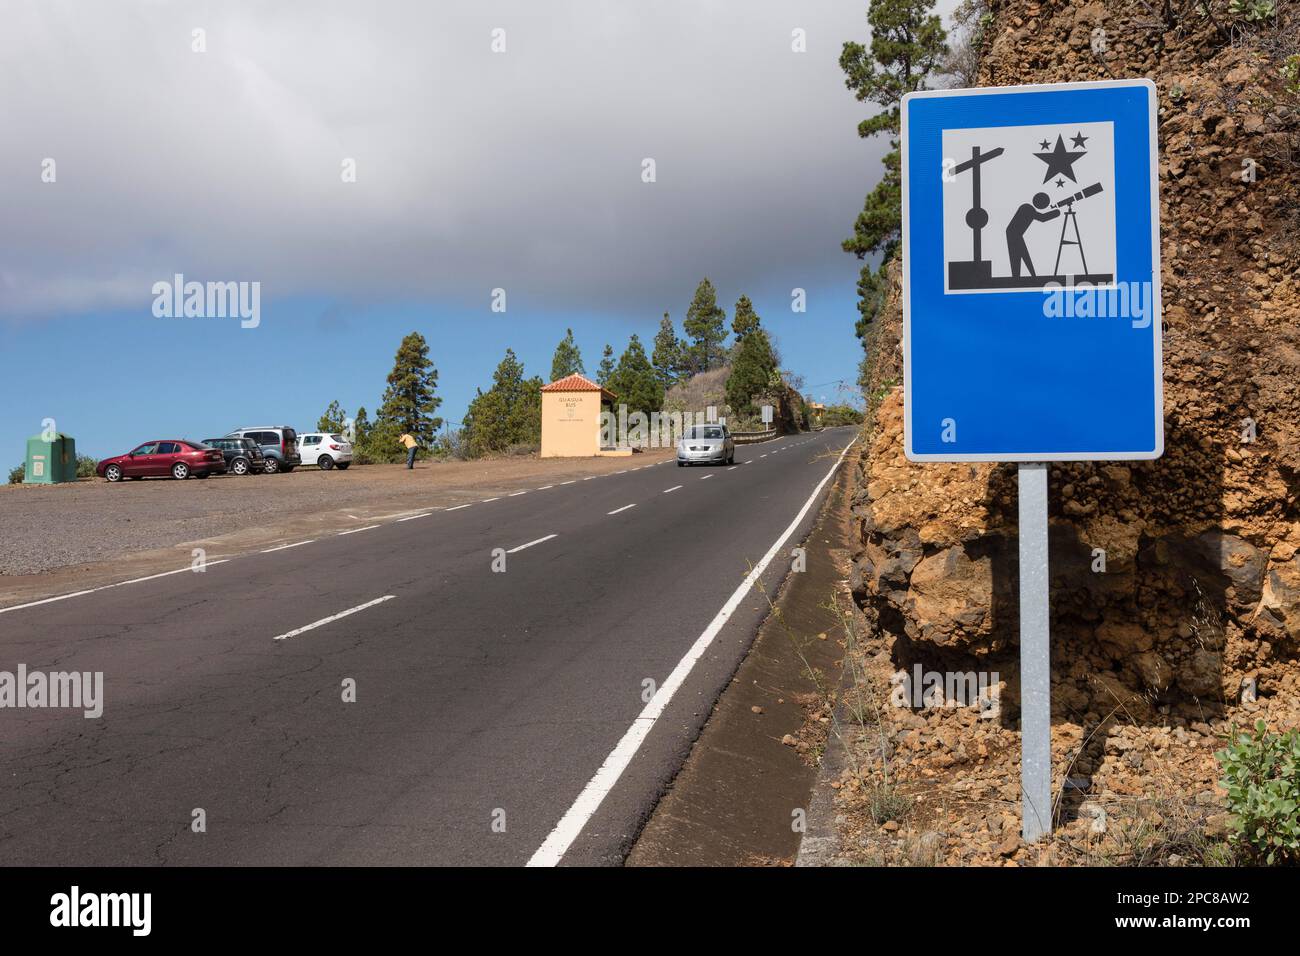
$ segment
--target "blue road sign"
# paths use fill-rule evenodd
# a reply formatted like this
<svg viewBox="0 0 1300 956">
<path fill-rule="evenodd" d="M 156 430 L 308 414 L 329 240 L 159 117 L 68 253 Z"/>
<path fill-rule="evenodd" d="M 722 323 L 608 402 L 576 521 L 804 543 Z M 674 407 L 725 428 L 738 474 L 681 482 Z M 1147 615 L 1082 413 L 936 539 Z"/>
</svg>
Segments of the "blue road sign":
<svg viewBox="0 0 1300 956">
<path fill-rule="evenodd" d="M 1155 84 L 1147 79 L 925 92 L 904 96 L 901 121 L 904 306 L 905 436 L 907 457 L 924 461 L 1043 461 L 1154 459 L 1164 450 Z"/>
</svg>

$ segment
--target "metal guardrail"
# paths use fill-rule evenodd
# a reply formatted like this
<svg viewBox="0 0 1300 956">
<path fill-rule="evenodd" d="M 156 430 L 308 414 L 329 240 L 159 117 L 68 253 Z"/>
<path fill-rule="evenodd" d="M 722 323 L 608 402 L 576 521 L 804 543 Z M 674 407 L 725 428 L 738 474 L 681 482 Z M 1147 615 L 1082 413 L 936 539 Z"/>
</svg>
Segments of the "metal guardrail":
<svg viewBox="0 0 1300 956">
<path fill-rule="evenodd" d="M 759 432 L 732 432 L 732 439 L 737 444 L 746 444 L 763 442 L 774 439 L 778 436 L 777 430 L 774 428 Z"/>
</svg>

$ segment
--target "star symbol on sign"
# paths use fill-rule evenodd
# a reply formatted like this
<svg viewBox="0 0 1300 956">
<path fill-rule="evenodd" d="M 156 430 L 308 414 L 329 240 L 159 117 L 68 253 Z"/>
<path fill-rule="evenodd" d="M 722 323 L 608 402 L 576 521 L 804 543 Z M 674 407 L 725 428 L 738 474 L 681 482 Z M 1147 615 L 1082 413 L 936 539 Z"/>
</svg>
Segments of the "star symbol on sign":
<svg viewBox="0 0 1300 956">
<path fill-rule="evenodd" d="M 1058 188 L 1064 187 L 1064 180 L 1058 178 L 1055 184 Z"/>
<path fill-rule="evenodd" d="M 1045 151 L 1050 148 L 1050 143 L 1046 140 L 1040 141 L 1040 148 Z"/>
<path fill-rule="evenodd" d="M 1081 132 L 1071 139 L 1071 142 L 1074 147 L 1082 149 L 1088 137 L 1084 137 Z"/>
<path fill-rule="evenodd" d="M 1047 169 L 1043 182 L 1048 182 L 1053 176 L 1062 175 L 1077 183 L 1076 178 L 1071 165 L 1086 153 L 1082 152 L 1072 152 L 1066 149 L 1062 135 L 1058 135 L 1056 143 L 1051 152 L 1043 152 L 1033 154 L 1047 164 Z"/>
</svg>

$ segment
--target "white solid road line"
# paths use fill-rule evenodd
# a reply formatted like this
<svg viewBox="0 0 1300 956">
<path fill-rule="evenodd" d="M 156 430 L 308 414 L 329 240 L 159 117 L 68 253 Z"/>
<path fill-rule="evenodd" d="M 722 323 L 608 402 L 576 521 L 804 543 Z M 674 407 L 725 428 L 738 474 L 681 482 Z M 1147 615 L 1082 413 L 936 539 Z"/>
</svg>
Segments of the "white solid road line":
<svg viewBox="0 0 1300 956">
<path fill-rule="evenodd" d="M 315 539 L 306 539 L 308 540 L 300 541 L 295 543 L 287 544 L 267 549 L 260 552 L 264 554 L 271 553 L 304 545 L 314 543 Z"/>
<path fill-rule="evenodd" d="M 93 588 L 86 589 L 23 604 L 0 608 L 0 614 L 4 613 L 47 604 L 101 591 L 156 579 L 186 572 L 197 573 L 203 573 L 195 570 L 194 566 L 190 565 L 183 568 Z M 227 563 L 230 559 L 219 559 L 205 562 L 201 565 L 205 568 Z"/>
<path fill-rule="evenodd" d="M 288 639 L 379 604 L 394 598 L 394 595 L 386 595 L 322 619 L 312 623 L 285 633 L 274 638 L 277 641 Z"/>
<path fill-rule="evenodd" d="M 635 503 L 629 504 L 609 512 L 607 512 L 607 516 L 612 516 L 627 510 L 636 507 Z"/>
<path fill-rule="evenodd" d="M 683 487 L 682 485 L 678 485 L 667 489 L 665 489 L 663 493 L 670 493 Z"/>
<path fill-rule="evenodd" d="M 385 515 L 369 515 L 366 520 L 381 521 L 400 518 L 404 516 L 414 515 L 427 509 L 422 508 L 420 509 L 412 509 Z M 350 515 L 355 520 L 362 520 Z M 431 510 L 439 510 L 435 508 Z"/>
<path fill-rule="evenodd" d="M 527 866 L 556 866 L 616 783 L 680 686 L 738 606 L 801 523 L 856 441 L 856 436 L 841 452 L 838 458 L 818 484 L 789 525 L 744 579 L 647 704 L 556 826 L 529 860 Z"/>
<path fill-rule="evenodd" d="M 511 549 L 507 550 L 506 554 L 513 554 L 536 545 L 557 537 L 557 534 L 551 534 L 546 536 L 524 544 Z"/>
<path fill-rule="evenodd" d="M 122 582 L 113 585 L 109 585 L 97 590 L 106 589 L 112 587 L 116 587 L 139 583 L 186 572 L 203 573 L 194 570 L 193 565 L 187 567 L 166 572 L 159 573 Z M 220 564 L 226 563 L 231 559 L 220 559 L 213 561 L 205 561 L 202 567 L 209 567 Z"/>
<path fill-rule="evenodd" d="M 70 593 L 28 603 L 2 608 L 0 608 L 0 614 L 21 609 L 38 606 L 92 593 L 101 589 L 95 588 Z"/>
<path fill-rule="evenodd" d="M 397 519 L 397 523 L 413 520 L 431 515 L 434 512 L 424 512 L 422 513 L 416 514 Z"/>
<path fill-rule="evenodd" d="M 361 532 L 374 529 L 380 527 L 380 525 L 376 524 L 359 528 L 338 532 L 337 535 L 342 536 Z"/>
<path fill-rule="evenodd" d="M 460 510 L 464 508 L 470 507 L 472 503 L 468 503 L 457 506 L 451 507 L 444 510 L 448 511 Z"/>
</svg>

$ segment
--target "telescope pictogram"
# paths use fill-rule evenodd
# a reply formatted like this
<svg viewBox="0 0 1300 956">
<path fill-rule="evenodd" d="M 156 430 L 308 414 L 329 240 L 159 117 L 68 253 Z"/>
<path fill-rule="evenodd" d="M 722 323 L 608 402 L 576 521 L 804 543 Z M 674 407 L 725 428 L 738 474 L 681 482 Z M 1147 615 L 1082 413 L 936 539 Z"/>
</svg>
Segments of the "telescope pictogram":
<svg viewBox="0 0 1300 956">
<path fill-rule="evenodd" d="M 1113 282 L 1113 273 L 1089 273 L 1076 204 L 1105 191 L 1100 181 L 1054 202 L 1045 191 L 1038 191 L 1020 202 L 1016 195 L 1023 180 L 1007 171 L 993 175 L 994 195 L 986 195 L 989 178 L 984 167 L 1005 154 L 1005 147 L 972 145 L 970 158 L 951 168 L 954 175 L 970 173 L 971 201 L 963 221 L 971 231 L 971 258 L 950 260 L 948 264 L 948 291 L 1032 289 L 1053 285 L 1070 287 L 1081 284 L 1104 285 Z M 1040 145 L 1045 152 L 1032 154 L 1048 165 L 1043 188 L 1054 177 L 1056 189 L 1074 178 L 1073 164 L 1088 154 L 1088 150 L 1069 151 L 1060 138 L 1054 151 L 1047 152 L 1048 140 Z M 991 219 L 987 206 L 1007 217 L 1004 229 L 1011 275 L 994 275 L 994 264 L 984 251 L 984 231 Z M 1035 267 L 1034 253 L 1042 265 L 1053 252 L 1047 233 L 1034 225 L 1051 221 L 1062 218 L 1052 271 L 1039 273 Z M 1079 271 L 1062 274 L 1062 259 L 1068 247 L 1078 251 Z M 1071 141 L 1080 147 L 1087 138 L 1081 133 Z"/>
<path fill-rule="evenodd" d="M 1087 273 L 1086 257 L 1077 222 L 1077 214 L 1074 208 L 1075 202 L 1102 192 L 1103 188 L 1099 182 L 1094 184 L 1056 203 L 1054 208 L 1065 209 L 1061 232 L 1058 243 L 1056 260 L 1053 271 L 1059 273 L 1061 255 L 1066 245 L 1077 246 L 1083 271 Z M 1066 230 L 1072 224 L 1074 233 L 1074 240 L 1066 240 Z"/>
</svg>

